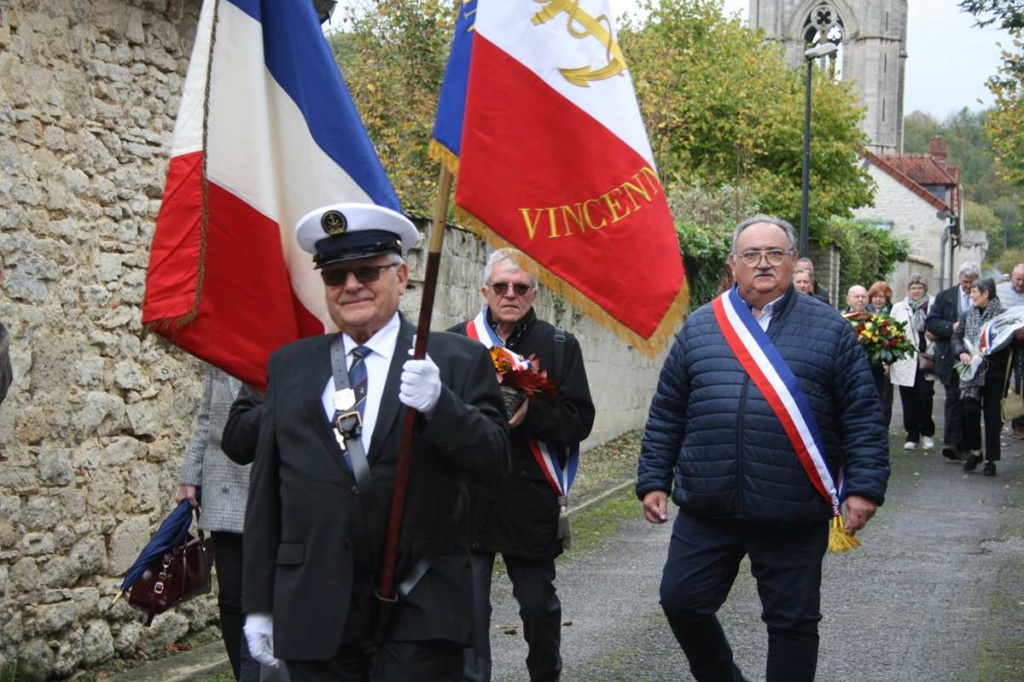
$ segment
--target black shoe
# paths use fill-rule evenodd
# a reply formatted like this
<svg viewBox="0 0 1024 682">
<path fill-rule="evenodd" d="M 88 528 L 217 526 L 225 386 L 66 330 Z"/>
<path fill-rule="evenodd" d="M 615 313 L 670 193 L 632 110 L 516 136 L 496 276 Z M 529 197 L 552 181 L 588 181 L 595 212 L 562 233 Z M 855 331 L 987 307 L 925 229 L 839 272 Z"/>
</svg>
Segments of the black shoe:
<svg viewBox="0 0 1024 682">
<path fill-rule="evenodd" d="M 963 472 L 970 472 L 974 471 L 981 462 L 982 458 L 980 454 L 970 454 L 966 459 L 963 464 Z"/>
<path fill-rule="evenodd" d="M 994 461 L 989 461 L 985 463 L 983 470 L 983 476 L 996 476 L 996 465 Z"/>
<path fill-rule="evenodd" d="M 943 447 L 942 452 L 943 457 L 952 461 L 959 461 L 959 457 L 955 450 L 951 447 Z"/>
</svg>

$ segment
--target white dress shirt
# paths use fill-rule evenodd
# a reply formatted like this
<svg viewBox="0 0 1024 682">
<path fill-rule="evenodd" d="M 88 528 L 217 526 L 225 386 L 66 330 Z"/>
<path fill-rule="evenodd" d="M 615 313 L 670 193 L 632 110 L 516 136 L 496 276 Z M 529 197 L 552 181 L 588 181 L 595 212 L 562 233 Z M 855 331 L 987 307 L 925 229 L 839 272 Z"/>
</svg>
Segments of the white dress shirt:
<svg viewBox="0 0 1024 682">
<path fill-rule="evenodd" d="M 400 327 L 399 315 L 397 311 L 387 324 L 362 345 L 372 351 L 365 357 L 364 361 L 367 372 L 367 391 L 362 422 L 361 440 L 364 450 L 368 454 L 391 361 L 394 354 Z M 322 405 L 329 421 L 333 418 L 335 411 L 333 397 L 336 390 L 333 375 L 327 379 L 322 395 Z M 353 360 L 352 349 L 360 345 L 345 333 L 343 337 L 346 354 L 346 370 L 350 368 Z"/>
<path fill-rule="evenodd" d="M 767 331 L 769 325 L 772 318 L 775 305 L 786 295 L 784 293 L 783 295 L 766 304 L 761 310 L 760 316 L 755 316 L 756 320 L 763 331 Z M 753 313 L 752 308 L 751 311 Z"/>
</svg>

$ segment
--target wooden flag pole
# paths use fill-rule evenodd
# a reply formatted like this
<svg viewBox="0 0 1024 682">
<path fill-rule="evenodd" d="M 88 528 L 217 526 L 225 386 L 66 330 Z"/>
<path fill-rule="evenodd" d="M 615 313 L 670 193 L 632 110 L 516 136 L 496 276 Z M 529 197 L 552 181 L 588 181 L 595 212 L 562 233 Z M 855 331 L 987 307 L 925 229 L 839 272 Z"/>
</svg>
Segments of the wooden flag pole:
<svg viewBox="0 0 1024 682">
<path fill-rule="evenodd" d="M 379 586 L 376 594 L 381 601 L 395 602 L 394 581 L 398 547 L 409 475 L 409 468 L 417 411 L 407 408 L 404 419 L 384 551 Z M 438 276 L 441 253 L 447 219 L 449 201 L 453 179 L 452 173 L 442 163 L 429 242 L 420 313 L 417 329 L 413 357 L 418 360 L 426 357 L 427 345 Z"/>
</svg>

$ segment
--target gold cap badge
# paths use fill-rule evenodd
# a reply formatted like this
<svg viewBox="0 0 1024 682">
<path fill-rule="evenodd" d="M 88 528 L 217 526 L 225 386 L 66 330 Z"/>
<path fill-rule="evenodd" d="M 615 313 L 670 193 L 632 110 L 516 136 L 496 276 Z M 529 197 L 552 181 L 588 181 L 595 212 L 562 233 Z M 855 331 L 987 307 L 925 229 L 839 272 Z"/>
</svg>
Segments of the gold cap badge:
<svg viewBox="0 0 1024 682">
<path fill-rule="evenodd" d="M 344 215 L 340 212 L 336 210 L 330 210 L 325 212 L 321 218 L 321 226 L 326 234 L 333 236 L 345 233 L 347 228 L 347 221 Z"/>
</svg>

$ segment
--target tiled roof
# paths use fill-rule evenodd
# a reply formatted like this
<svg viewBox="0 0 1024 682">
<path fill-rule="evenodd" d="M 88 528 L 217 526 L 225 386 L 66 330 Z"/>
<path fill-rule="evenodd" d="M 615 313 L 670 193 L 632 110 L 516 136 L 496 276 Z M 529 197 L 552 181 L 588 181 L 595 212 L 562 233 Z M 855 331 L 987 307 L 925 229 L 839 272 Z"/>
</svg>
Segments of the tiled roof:
<svg viewBox="0 0 1024 682">
<path fill-rule="evenodd" d="M 955 215 L 959 215 L 961 211 L 961 201 L 959 181 L 959 167 L 944 168 L 928 155 L 894 155 L 878 156 L 866 150 L 862 150 L 869 161 L 919 197 L 934 206 L 937 210 L 948 209 Z M 939 199 L 926 190 L 924 185 L 937 185 L 949 187 L 949 204 Z"/>
<path fill-rule="evenodd" d="M 958 184 L 959 169 L 955 167 L 944 167 L 929 155 L 913 154 L 911 155 L 887 155 L 882 157 L 888 164 L 895 168 L 920 185 L 937 185 L 954 186 Z"/>
</svg>

